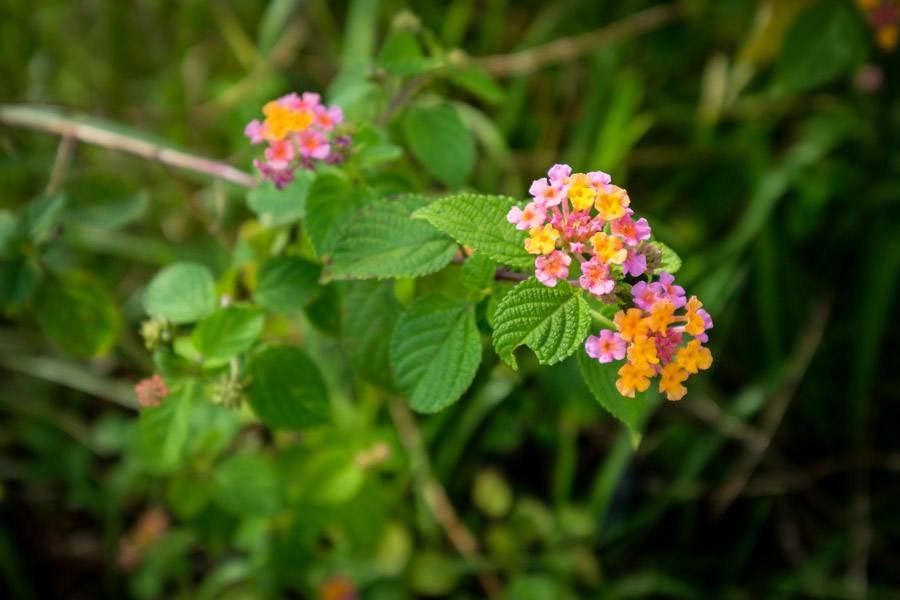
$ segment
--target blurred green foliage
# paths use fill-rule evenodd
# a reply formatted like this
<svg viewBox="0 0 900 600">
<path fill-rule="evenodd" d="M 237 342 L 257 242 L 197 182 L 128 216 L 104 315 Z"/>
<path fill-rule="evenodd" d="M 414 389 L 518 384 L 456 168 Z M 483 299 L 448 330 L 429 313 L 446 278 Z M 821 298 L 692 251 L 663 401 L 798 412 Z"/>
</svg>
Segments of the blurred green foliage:
<svg viewBox="0 0 900 600">
<path fill-rule="evenodd" d="M 467 396 L 444 412 L 415 421 L 384 392 L 354 379 L 350 370 L 380 384 L 389 367 L 382 343 L 417 290 L 448 286 L 439 273 L 413 283 L 337 282 L 314 289 L 318 267 L 303 258 L 335 246 L 331 225 L 353 213 L 348 181 L 335 173 L 294 183 L 283 196 L 262 186 L 253 191 L 81 143 L 57 183 L 52 176 L 60 141 L 54 135 L 0 128 L 0 516 L 0 581 L 11 597 L 314 597 L 354 589 L 363 597 L 482 597 L 493 576 L 507 598 L 897 597 L 897 516 L 898 328 L 892 318 L 900 269 L 900 105 L 897 55 L 877 50 L 862 13 L 846 0 L 681 0 L 654 10 L 658 22 L 635 26 L 652 4 L 646 1 L 352 0 L 69 2 L 5 2 L 0 12 L 0 101 L 50 104 L 127 125 L 147 138 L 248 167 L 255 153 L 241 132 L 268 99 L 292 90 L 321 90 L 359 121 L 384 120 L 356 137 L 366 143 L 361 165 L 381 165 L 379 189 L 436 190 L 458 186 L 517 197 L 555 161 L 612 173 L 684 262 L 680 277 L 714 314 L 714 372 L 693 382 L 684 402 L 662 404 L 651 416 L 640 445 L 590 396 L 573 358 L 547 369 L 523 354 L 516 374 L 486 354 Z M 130 385 L 159 367 L 166 375 L 192 369 L 177 361 L 154 365 L 138 334 L 148 293 L 158 314 L 205 324 L 178 341 L 185 353 L 224 348 L 221 365 L 261 335 L 285 342 L 254 356 L 252 382 L 276 380 L 290 370 L 303 373 L 297 412 L 282 413 L 267 386 L 250 385 L 249 403 L 268 422 L 326 426 L 293 433 L 261 427 L 241 411 L 207 401 L 208 390 L 189 384 L 137 420 Z M 461 556 L 443 515 L 432 511 L 437 480 L 480 549 L 477 562 Z M 215 298 L 239 289 L 252 280 L 258 304 L 284 315 L 261 328 L 253 308 L 215 309 Z M 475 300 L 509 287 L 469 259 L 462 279 Z M 484 301 L 465 323 L 485 332 L 497 305 Z M 151 276 L 176 261 L 189 289 Z M 244 383 L 224 378 L 213 394 L 223 402 Z M 299 241 L 288 232 L 308 213 L 309 236 Z M 431 101 L 408 110 L 391 102 L 411 95 Z M 356 334 L 340 345 L 332 335 L 348 328 Z M 448 152 L 433 156 L 433 139 L 445 140 Z"/>
</svg>

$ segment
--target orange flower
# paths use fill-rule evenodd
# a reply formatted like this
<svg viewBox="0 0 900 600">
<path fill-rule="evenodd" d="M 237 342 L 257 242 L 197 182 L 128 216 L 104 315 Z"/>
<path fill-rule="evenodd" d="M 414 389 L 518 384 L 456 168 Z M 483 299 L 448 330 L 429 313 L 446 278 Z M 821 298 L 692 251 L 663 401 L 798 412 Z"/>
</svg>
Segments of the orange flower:
<svg viewBox="0 0 900 600">
<path fill-rule="evenodd" d="M 631 308 L 626 311 L 619 310 L 614 316 L 613 321 L 621 336 L 624 340 L 629 342 L 635 339 L 637 336 L 646 335 L 648 331 L 648 327 L 643 317 L 642 310 L 635 308 Z"/>
<path fill-rule="evenodd" d="M 654 332 L 665 333 L 669 326 L 674 320 L 674 313 L 677 307 L 669 300 L 663 299 L 654 303 L 650 310 L 650 314 L 646 319 L 649 329 Z"/>
<path fill-rule="evenodd" d="M 653 374 L 653 370 L 648 366 L 637 365 L 630 363 L 625 363 L 618 371 L 619 378 L 616 382 L 616 386 L 618 390 L 623 396 L 633 398 L 636 392 L 642 392 L 648 390 L 650 383 L 649 379 Z"/>
<path fill-rule="evenodd" d="M 678 350 L 675 361 L 678 366 L 684 369 L 688 372 L 694 374 L 702 370 L 708 369 L 712 363 L 712 355 L 708 348 L 703 347 L 699 340 L 693 339 L 686 345 Z"/>
<path fill-rule="evenodd" d="M 683 383 L 688 377 L 689 373 L 674 362 L 663 367 L 659 382 L 659 391 L 666 394 L 667 399 L 671 401 L 681 400 L 687 392 L 687 390 Z"/>
<path fill-rule="evenodd" d="M 654 365 L 659 363 L 655 341 L 655 338 L 642 335 L 634 338 L 633 342 L 627 352 L 628 360 L 635 365 L 645 366 Z"/>
</svg>

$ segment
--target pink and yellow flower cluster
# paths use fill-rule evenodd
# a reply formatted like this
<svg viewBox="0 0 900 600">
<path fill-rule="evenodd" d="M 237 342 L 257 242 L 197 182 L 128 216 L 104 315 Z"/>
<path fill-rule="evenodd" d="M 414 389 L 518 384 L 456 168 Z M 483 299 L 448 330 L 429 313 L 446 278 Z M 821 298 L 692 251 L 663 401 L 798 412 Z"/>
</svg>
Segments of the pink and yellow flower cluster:
<svg viewBox="0 0 900 600">
<path fill-rule="evenodd" d="M 615 330 L 605 329 L 585 341 L 587 355 L 603 363 L 625 360 L 618 370 L 617 388 L 623 396 L 630 397 L 647 390 L 653 377 L 659 376 L 659 389 L 669 400 L 680 400 L 686 393 L 684 383 L 690 375 L 709 368 L 713 362 L 709 349 L 703 346 L 708 340 L 707 331 L 713 327 L 712 319 L 696 296 L 686 297 L 684 289 L 676 284 L 671 274 L 657 271 L 660 251 L 650 243 L 651 230 L 646 218 L 635 218 L 627 191 L 612 183 L 610 175 L 602 172 L 574 173 L 569 165 L 556 164 L 548 172 L 547 177 L 534 181 L 529 189 L 532 199 L 524 208 L 512 207 L 506 219 L 529 234 L 524 243 L 526 251 L 535 255 L 535 276 L 545 286 L 555 287 L 561 279 L 581 288 L 605 303 L 622 303 L 619 293 L 627 293 L 630 280 L 630 306 L 618 311 L 613 318 Z M 570 278 L 574 258 L 579 272 Z"/>
<path fill-rule="evenodd" d="M 857 0 L 857 4 L 865 11 L 868 20 L 875 33 L 876 41 L 879 47 L 886 51 L 891 51 L 895 49 L 900 39 L 900 0 Z"/>
<path fill-rule="evenodd" d="M 264 120 L 253 119 L 246 127 L 244 133 L 254 144 L 267 143 L 263 160 L 255 160 L 254 165 L 260 172 L 263 178 L 271 180 L 279 189 L 292 182 L 297 168 L 313 169 L 316 162 L 339 163 L 344 160 L 351 141 L 349 136 L 338 131 L 339 125 L 343 120 L 343 112 L 339 106 L 327 106 L 321 103 L 319 94 L 306 92 L 302 94 L 291 93 L 269 102 L 263 108 Z"/>
</svg>

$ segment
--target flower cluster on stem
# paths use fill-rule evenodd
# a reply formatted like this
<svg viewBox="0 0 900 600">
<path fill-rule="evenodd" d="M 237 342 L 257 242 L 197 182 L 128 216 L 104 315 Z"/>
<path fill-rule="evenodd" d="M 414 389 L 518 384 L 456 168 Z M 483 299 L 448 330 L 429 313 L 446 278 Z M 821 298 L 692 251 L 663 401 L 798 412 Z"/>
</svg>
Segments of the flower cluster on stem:
<svg viewBox="0 0 900 600">
<path fill-rule="evenodd" d="M 267 144 L 263 160 L 254 160 L 254 165 L 264 179 L 272 181 L 279 189 L 292 182 L 297 169 L 313 169 L 318 161 L 335 164 L 345 160 L 351 141 L 351 137 L 339 129 L 344 117 L 341 107 L 322 104 L 318 93 L 305 92 L 301 94 L 291 93 L 269 102 L 263 108 L 264 120 L 253 119 L 245 128 L 244 133 L 255 144 Z"/>
</svg>

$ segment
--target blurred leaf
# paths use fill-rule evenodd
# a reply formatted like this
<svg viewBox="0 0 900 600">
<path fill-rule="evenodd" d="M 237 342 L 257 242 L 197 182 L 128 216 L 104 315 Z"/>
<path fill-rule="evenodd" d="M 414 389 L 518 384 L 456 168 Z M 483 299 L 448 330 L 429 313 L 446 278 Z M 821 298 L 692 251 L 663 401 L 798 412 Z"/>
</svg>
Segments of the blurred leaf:
<svg viewBox="0 0 900 600">
<path fill-rule="evenodd" d="M 451 558 L 444 554 L 431 550 L 425 550 L 414 555 L 409 570 L 409 586 L 413 592 L 427 596 L 448 597 L 451 591 L 458 585 L 460 574 L 460 568 Z"/>
<path fill-rule="evenodd" d="M 517 368 L 514 350 L 523 344 L 534 350 L 541 364 L 554 364 L 569 356 L 579 348 L 586 338 L 590 322 L 590 309 L 580 292 L 564 282 L 559 282 L 556 287 L 546 287 L 533 277 L 516 285 L 500 302 L 493 317 L 493 345 L 499 356 L 513 368 Z"/>
<path fill-rule="evenodd" d="M 42 196 L 30 201 L 23 210 L 18 221 L 18 232 L 20 236 L 29 238 L 36 244 L 44 243 L 54 228 L 60 223 L 66 204 L 66 199 L 63 193 L 48 197 Z"/>
<path fill-rule="evenodd" d="M 99 229 L 116 229 L 137 221 L 144 216 L 149 205 L 149 194 L 145 191 L 135 191 L 134 187 L 123 182 L 121 178 L 113 178 L 95 175 L 85 175 L 65 185 L 67 200 L 64 216 L 66 223 L 76 223 Z"/>
<path fill-rule="evenodd" d="M 216 305 L 215 283 L 211 274 L 205 266 L 191 262 L 180 262 L 169 266 L 157 273 L 148 285 L 144 293 L 143 302 L 146 312 L 151 316 L 164 318 L 176 324 L 189 323 L 200 319 L 212 313 Z"/>
<path fill-rule="evenodd" d="M 305 216 L 308 196 L 316 178 L 315 172 L 301 169 L 296 172 L 294 181 L 282 189 L 278 189 L 270 181 L 264 181 L 249 190 L 247 197 L 247 204 L 250 210 L 258 216 L 263 224 L 270 226 L 279 226 L 297 222 Z"/>
<path fill-rule="evenodd" d="M 219 309 L 209 316 L 198 322 L 192 334 L 193 345 L 203 358 L 204 365 L 209 367 L 225 364 L 232 358 L 250 349 L 261 335 L 265 321 L 265 315 L 260 308 L 248 306 L 231 306 Z"/>
<path fill-rule="evenodd" d="M 305 314 L 317 330 L 330 337 L 337 337 L 341 331 L 341 321 L 343 301 L 341 291 L 336 284 L 331 283 L 320 287 L 320 292 L 315 300 L 305 308 Z"/>
<path fill-rule="evenodd" d="M 141 411 L 138 429 L 138 439 L 139 457 L 146 468 L 155 474 L 168 474 L 178 470 L 185 455 L 184 451 L 189 431 L 193 403 L 200 401 L 200 385 L 193 381 L 177 388 L 157 407 L 146 408 Z"/>
<path fill-rule="evenodd" d="M 426 222 L 409 218 L 411 213 L 429 202 L 424 198 L 417 196 L 406 196 L 399 198 L 377 200 L 361 208 L 338 233 L 333 250 L 332 262 L 326 272 L 333 278 L 398 277 L 417 277 L 439 270 L 448 264 L 456 253 L 457 247 L 451 239 Z"/>
<path fill-rule="evenodd" d="M 66 351 L 72 354 L 89 357 L 107 352 L 115 344 L 122 320 L 116 300 L 100 281 L 88 273 L 73 272 L 46 278 L 38 288 L 33 304 L 35 317 L 41 329 L 47 337 Z"/>
<path fill-rule="evenodd" d="M 269 515 L 276 511 L 281 503 L 281 487 L 274 467 L 264 455 L 257 453 L 244 453 L 229 458 L 216 468 L 213 477 L 215 483 L 214 500 L 219 506 L 238 517 L 244 517 L 250 515 Z"/>
<path fill-rule="evenodd" d="M 392 281 L 384 282 L 353 282 L 348 285 L 343 306 L 343 344 L 353 367 L 360 375 L 373 382 L 384 387 L 390 387 L 392 383 L 389 354 L 391 334 L 397 320 L 403 309 L 396 298 Z"/>
<path fill-rule="evenodd" d="M 289 23 L 291 23 L 292 17 L 303 0 L 270 0 L 267 7 L 260 20 L 257 47 L 260 55 L 267 56 L 273 49 Z"/>
<path fill-rule="evenodd" d="M 415 34 L 405 30 L 394 30 L 389 34 L 382 47 L 378 57 L 378 64 L 390 73 L 402 76 L 411 76 L 421 74 L 435 67 L 436 62 L 426 57 Z"/>
<path fill-rule="evenodd" d="M 10 211 L 0 209 L 0 258 L 6 258 L 16 236 L 17 222 L 16 216 Z"/>
<path fill-rule="evenodd" d="M 378 22 L 378 16 L 379 0 L 351 0 L 346 21 L 346 27 L 343 39 L 344 45 L 341 58 L 342 66 L 346 67 L 355 65 L 368 63 L 373 55 Z"/>
<path fill-rule="evenodd" d="M 343 226 L 363 203 L 361 190 L 352 186 L 346 177 L 336 172 L 320 174 L 310 189 L 307 202 L 309 213 L 306 222 L 307 232 L 317 253 L 321 257 L 331 253 L 340 230 Z"/>
<path fill-rule="evenodd" d="M 397 384 L 408 396 L 411 408 L 421 412 L 436 412 L 456 402 L 471 383 L 481 360 L 481 347 L 480 336 L 476 327 L 473 308 L 465 302 L 458 302 L 442 296 L 432 295 L 419 298 L 400 316 L 391 338 L 391 360 Z"/>
<path fill-rule="evenodd" d="M 449 65 L 446 71 L 447 78 L 454 84 L 476 96 L 480 99 L 490 104 L 498 104 L 504 101 L 505 95 L 504 91 L 486 72 L 474 65 L 468 64 L 463 66 Z"/>
<path fill-rule="evenodd" d="M 648 401 L 646 393 L 637 393 L 635 398 L 627 398 L 621 395 L 615 385 L 618 370 L 621 364 L 617 362 L 602 364 L 588 356 L 582 346 L 577 353 L 577 361 L 584 381 L 596 400 L 614 417 L 626 425 L 632 434 L 632 442 L 636 447 L 641 438 L 642 428 L 651 405 Z"/>
<path fill-rule="evenodd" d="M 322 448 L 318 448 L 310 455 L 305 455 L 303 460 L 292 473 L 292 489 L 296 490 L 301 499 L 317 504 L 335 505 L 347 502 L 359 493 L 365 480 L 365 471 L 356 461 L 354 449 L 342 443 Z"/>
<path fill-rule="evenodd" d="M 319 370 L 309 357 L 299 348 L 288 346 L 272 346 L 260 352 L 250 360 L 248 372 L 250 380 L 248 391 L 249 402 L 260 419 L 272 427 L 295 429 L 327 423 L 329 416 L 328 392 Z"/>
<path fill-rule="evenodd" d="M 867 41 L 858 11 L 847 0 L 821 0 L 801 14 L 788 32 L 776 68 L 774 88 L 778 91 L 785 93 L 801 91 L 821 85 L 853 70 L 865 61 Z"/>
<path fill-rule="evenodd" d="M 510 583 L 505 596 L 509 600 L 565 600 L 570 598 L 558 581 L 546 575 L 528 574 L 519 574 L 514 577 Z"/>
<path fill-rule="evenodd" d="M 500 263 L 517 267 L 531 267 L 534 259 L 524 249 L 525 232 L 518 230 L 505 219 L 511 207 L 515 205 L 515 200 L 505 196 L 491 196 L 472 194 L 463 194 L 442 198 L 415 212 L 413 217 L 427 220 L 440 230 L 451 236 L 460 244 L 470 247 L 492 259 Z"/>
<path fill-rule="evenodd" d="M 403 128 L 406 140 L 412 152 L 430 174 L 450 188 L 460 187 L 468 177 L 474 164 L 475 156 L 475 145 L 471 134 L 454 108 L 446 103 L 430 106 L 416 107 L 409 109 L 403 122 Z"/>
<path fill-rule="evenodd" d="M 25 305 L 31 297 L 41 277 L 41 270 L 37 263 L 32 259 L 19 255 L 0 258 L 0 306 L 11 310 L 15 310 Z"/>
<path fill-rule="evenodd" d="M 208 505 L 212 492 L 212 483 L 208 478 L 199 476 L 195 473 L 183 471 L 169 480 L 166 490 L 166 500 L 173 513 L 181 519 L 190 519 L 196 516 Z"/>
<path fill-rule="evenodd" d="M 318 281 L 321 270 L 320 266 L 297 256 L 282 256 L 271 258 L 262 264 L 257 275 L 257 284 L 254 296 L 256 301 L 266 309 L 289 314 L 302 310 L 319 292 Z"/>
<path fill-rule="evenodd" d="M 660 251 L 661 257 L 660 270 L 670 274 L 674 274 L 679 271 L 682 265 L 682 260 L 674 250 L 662 242 L 654 241 L 649 244 Z"/>
</svg>

